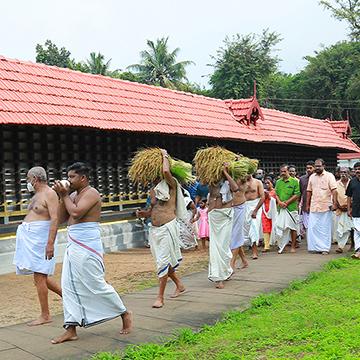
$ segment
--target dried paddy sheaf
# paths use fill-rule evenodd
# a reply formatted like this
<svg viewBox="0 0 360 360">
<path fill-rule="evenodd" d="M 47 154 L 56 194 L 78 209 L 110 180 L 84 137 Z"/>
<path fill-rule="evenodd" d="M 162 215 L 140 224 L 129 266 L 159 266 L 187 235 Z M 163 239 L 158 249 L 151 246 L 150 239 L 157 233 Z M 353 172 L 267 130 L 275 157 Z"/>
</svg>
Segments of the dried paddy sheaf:
<svg viewBox="0 0 360 360">
<path fill-rule="evenodd" d="M 130 180 L 136 184 L 141 184 L 145 186 L 159 179 L 163 179 L 163 156 L 160 148 L 148 148 L 137 151 L 131 161 L 128 173 Z M 192 165 L 181 160 L 174 159 L 169 156 L 170 170 L 172 174 L 179 182 L 183 184 L 195 181 L 195 177 L 192 174 Z"/>
</svg>

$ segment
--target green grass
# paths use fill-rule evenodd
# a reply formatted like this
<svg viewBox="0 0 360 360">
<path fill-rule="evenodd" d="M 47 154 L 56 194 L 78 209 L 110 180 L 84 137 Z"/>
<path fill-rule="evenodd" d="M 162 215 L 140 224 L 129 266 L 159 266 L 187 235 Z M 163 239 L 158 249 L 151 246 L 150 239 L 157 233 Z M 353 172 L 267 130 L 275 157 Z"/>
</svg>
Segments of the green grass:
<svg viewBox="0 0 360 360">
<path fill-rule="evenodd" d="M 130 346 L 121 354 L 100 353 L 94 356 L 94 360 L 111 360 L 120 359 L 133 360 L 164 359 L 168 360 L 177 359 L 195 360 L 204 359 L 230 360 L 245 359 L 360 359 L 360 263 L 346 258 L 341 258 L 327 263 L 323 271 L 310 274 L 305 281 L 293 281 L 289 287 L 278 294 L 264 294 L 253 299 L 251 307 L 243 312 L 234 311 L 227 313 L 222 321 L 213 326 L 204 326 L 198 334 L 189 329 L 183 329 L 164 345 L 152 344 L 145 344 L 137 346 Z"/>
</svg>

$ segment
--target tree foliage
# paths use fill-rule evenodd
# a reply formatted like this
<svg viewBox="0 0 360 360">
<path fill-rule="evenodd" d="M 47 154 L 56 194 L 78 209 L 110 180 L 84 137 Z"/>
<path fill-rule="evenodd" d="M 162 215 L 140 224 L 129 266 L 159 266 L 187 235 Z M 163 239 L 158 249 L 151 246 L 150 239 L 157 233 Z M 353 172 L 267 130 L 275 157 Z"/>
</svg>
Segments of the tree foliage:
<svg viewBox="0 0 360 360">
<path fill-rule="evenodd" d="M 44 45 L 38 44 L 36 46 L 36 62 L 41 63 L 48 65 L 56 66 L 64 68 L 68 67 L 70 61 L 70 57 L 71 53 L 64 47 L 58 48 L 50 39 L 46 40 Z"/>
<path fill-rule="evenodd" d="M 345 21 L 348 23 L 350 31 L 350 37 L 355 40 L 360 40 L 360 0 L 320 0 L 320 4 L 324 6 L 324 8 L 330 10 L 335 18 L 341 21 Z"/>
<path fill-rule="evenodd" d="M 274 48 L 281 40 L 279 34 L 264 30 L 260 36 L 253 34 L 243 35 L 237 34 L 231 38 L 227 37 L 224 41 L 224 46 L 219 49 L 216 56 L 212 57 L 215 61 L 213 65 L 214 71 L 210 78 L 210 83 L 212 86 L 212 92 L 215 97 L 222 98 L 243 98 L 250 97 L 253 92 L 253 83 L 255 79 L 260 89 L 269 77 L 276 72 L 279 58 L 272 54 Z"/>
<path fill-rule="evenodd" d="M 169 51 L 168 46 L 168 37 L 165 38 L 157 39 L 156 42 L 149 40 L 147 42 L 148 49 L 140 52 L 141 60 L 139 64 L 130 65 L 127 69 L 134 70 L 137 74 L 142 82 L 169 88 L 176 88 L 182 82 L 187 81 L 186 74 L 186 67 L 194 62 L 190 61 L 186 61 L 176 62 L 180 49 L 176 47 L 173 51 Z"/>
</svg>

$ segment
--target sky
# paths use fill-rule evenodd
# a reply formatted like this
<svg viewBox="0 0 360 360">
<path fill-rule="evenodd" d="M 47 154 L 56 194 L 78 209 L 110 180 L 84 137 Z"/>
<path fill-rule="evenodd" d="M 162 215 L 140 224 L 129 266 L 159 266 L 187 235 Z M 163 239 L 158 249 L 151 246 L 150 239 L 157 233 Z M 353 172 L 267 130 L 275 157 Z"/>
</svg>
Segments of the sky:
<svg viewBox="0 0 360 360">
<path fill-rule="evenodd" d="M 276 54 L 281 58 L 280 70 L 289 73 L 295 73 L 301 70 L 306 64 L 304 56 L 313 54 L 323 46 L 328 46 L 346 38 L 347 31 L 346 24 L 332 18 L 330 12 L 325 10 L 318 4 L 318 0 L 163 0 L 134 0 L 130 1 L 116 0 L 64 0 L 60 1 L 40 0 L 14 0 L 0 2 L 0 55 L 23 60 L 35 61 L 35 47 L 38 42 L 42 44 L 49 38 L 59 47 L 64 46 L 77 61 L 85 60 L 92 51 L 101 52 L 107 60 L 111 58 L 111 69 L 124 69 L 131 64 L 138 63 L 140 59 L 139 52 L 146 48 L 146 41 L 168 36 L 170 51 L 179 46 L 180 50 L 178 61 L 191 59 L 195 64 L 187 68 L 188 79 L 203 86 L 208 86 L 208 76 L 213 70 L 208 64 L 212 63 L 211 57 L 221 46 L 226 36 L 252 33 L 261 34 L 262 30 L 268 28 L 279 33 L 283 39 L 277 46 Z"/>
</svg>

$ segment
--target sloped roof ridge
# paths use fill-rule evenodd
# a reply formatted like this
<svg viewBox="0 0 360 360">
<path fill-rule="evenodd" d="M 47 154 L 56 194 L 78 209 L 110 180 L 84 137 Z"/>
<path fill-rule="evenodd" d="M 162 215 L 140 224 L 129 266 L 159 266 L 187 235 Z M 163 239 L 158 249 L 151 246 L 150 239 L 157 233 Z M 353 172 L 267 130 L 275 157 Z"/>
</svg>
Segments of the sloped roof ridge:
<svg viewBox="0 0 360 360">
<path fill-rule="evenodd" d="M 323 123 L 327 121 L 324 119 L 315 118 L 303 115 L 295 114 L 280 110 L 270 108 L 260 107 L 264 110 L 270 110 L 270 111 L 282 114 L 287 114 L 292 117 L 296 117 L 301 118 L 312 121 L 316 120 L 321 122 Z"/>
<path fill-rule="evenodd" d="M 0 54 L 0 61 L 6 61 L 17 64 L 22 64 L 28 66 L 38 68 L 36 67 L 50 68 L 55 71 L 59 72 L 70 73 L 75 73 L 82 77 L 86 78 L 86 77 L 99 79 L 99 80 L 111 82 L 122 82 L 134 87 L 142 87 L 142 88 L 174 93 L 188 96 L 189 97 L 201 98 L 219 103 L 224 101 L 217 98 L 213 98 L 198 94 L 182 91 L 175 89 L 171 89 L 158 86 L 134 82 L 127 80 L 120 79 L 98 74 L 86 73 L 80 71 L 67 68 L 63 68 L 51 65 L 40 63 L 35 62 L 9 58 L 4 56 Z M 71 82 L 78 83 L 82 83 L 90 85 L 93 83 L 82 82 L 74 80 Z M 54 77 L 47 75 L 42 75 L 43 77 L 54 78 Z M 103 87 L 111 87 L 98 84 L 96 86 Z M 138 93 L 141 92 L 135 90 L 131 90 Z M 34 75 L 31 72 L 27 74 Z M 125 91 L 129 91 L 130 90 L 122 89 Z"/>
</svg>

